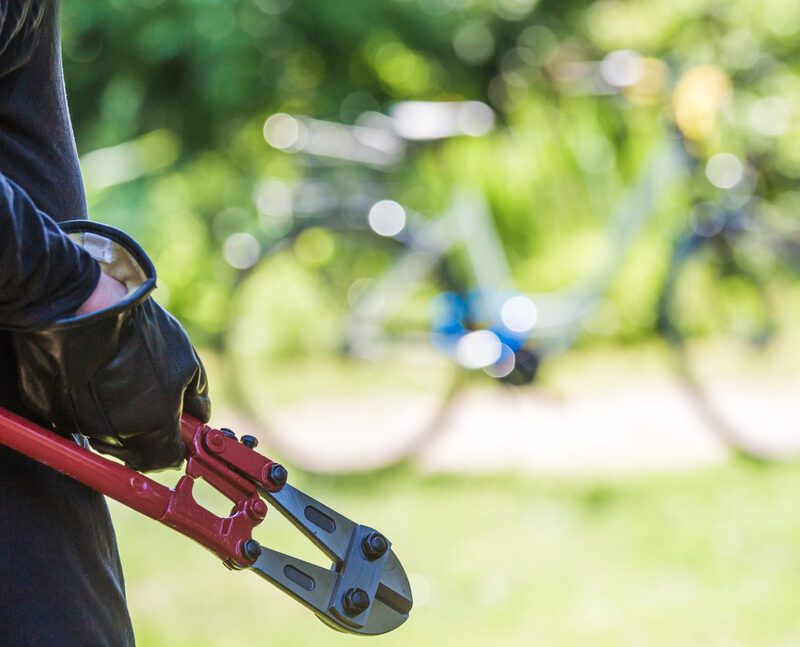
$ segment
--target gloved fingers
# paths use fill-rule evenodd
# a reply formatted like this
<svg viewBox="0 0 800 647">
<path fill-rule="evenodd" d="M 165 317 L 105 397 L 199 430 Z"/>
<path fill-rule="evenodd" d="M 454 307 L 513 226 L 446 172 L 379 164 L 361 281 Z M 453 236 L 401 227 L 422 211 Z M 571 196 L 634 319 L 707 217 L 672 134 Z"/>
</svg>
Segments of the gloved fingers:
<svg viewBox="0 0 800 647">
<path fill-rule="evenodd" d="M 208 385 L 207 376 L 203 365 L 195 350 L 194 354 L 197 364 L 197 369 L 189 382 L 184 394 L 183 407 L 183 411 L 204 423 L 209 421 L 211 412 L 210 407 L 210 400 L 208 396 Z"/>
<path fill-rule="evenodd" d="M 95 450 L 122 460 L 128 467 L 143 472 L 150 472 L 179 467 L 188 454 L 184 443 L 174 441 L 174 432 L 167 433 L 163 430 L 157 430 L 152 435 L 138 436 L 128 442 L 125 446 L 107 443 L 90 437 L 89 443 Z"/>
</svg>

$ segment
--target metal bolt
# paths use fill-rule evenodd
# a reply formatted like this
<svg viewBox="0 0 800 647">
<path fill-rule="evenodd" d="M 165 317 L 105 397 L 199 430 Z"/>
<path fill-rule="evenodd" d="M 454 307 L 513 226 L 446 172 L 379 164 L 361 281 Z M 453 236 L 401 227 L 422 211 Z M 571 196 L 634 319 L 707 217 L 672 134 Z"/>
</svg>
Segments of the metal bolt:
<svg viewBox="0 0 800 647">
<path fill-rule="evenodd" d="M 364 590 L 356 588 L 350 588 L 342 597 L 342 605 L 345 612 L 348 616 L 353 617 L 358 615 L 370 607 L 370 600 L 368 595 Z"/>
<path fill-rule="evenodd" d="M 285 484 L 288 478 L 288 471 L 281 465 L 276 463 L 269 468 L 268 479 L 274 486 L 281 486 Z"/>
<path fill-rule="evenodd" d="M 226 436 L 230 437 L 231 438 L 236 439 L 236 435 L 235 434 L 231 429 L 227 428 L 220 428 L 219 431 Z"/>
<path fill-rule="evenodd" d="M 263 520 L 267 513 L 267 505 L 260 499 L 246 503 L 246 514 L 254 521 L 259 521 Z"/>
<path fill-rule="evenodd" d="M 261 546 L 256 540 L 250 539 L 243 543 L 241 550 L 244 557 L 250 560 L 254 560 L 258 558 L 261 554 Z"/>
<path fill-rule="evenodd" d="M 224 451 L 225 443 L 223 439 L 223 435 L 212 429 L 205 437 L 205 443 L 208 450 L 217 453 Z"/>
<path fill-rule="evenodd" d="M 371 561 L 377 560 L 385 554 L 389 546 L 388 542 L 384 536 L 377 532 L 371 532 L 362 539 L 362 550 L 367 559 Z"/>
<path fill-rule="evenodd" d="M 254 449 L 258 444 L 258 439 L 251 435 L 243 435 L 240 440 L 242 444 L 251 449 Z"/>
</svg>

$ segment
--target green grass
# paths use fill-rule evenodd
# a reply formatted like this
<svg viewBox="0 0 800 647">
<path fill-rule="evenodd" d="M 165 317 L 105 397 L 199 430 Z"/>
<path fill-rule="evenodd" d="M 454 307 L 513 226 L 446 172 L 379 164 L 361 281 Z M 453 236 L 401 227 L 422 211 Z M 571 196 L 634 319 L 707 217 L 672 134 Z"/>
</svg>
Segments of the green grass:
<svg viewBox="0 0 800 647">
<path fill-rule="evenodd" d="M 800 513 L 795 502 L 800 485 L 800 466 L 759 466 L 737 461 L 710 470 L 615 479 L 537 479 L 521 477 L 429 477 L 402 470 L 371 476 L 325 478 L 291 474 L 294 484 L 356 520 L 385 531 L 411 577 L 416 603 L 409 622 L 390 635 L 369 639 L 335 634 L 305 610 L 252 573 L 227 571 L 210 553 L 148 519 L 113 504 L 127 582 L 130 606 L 139 642 L 143 647 L 282 646 L 293 647 L 356 644 L 447 647 L 456 645 L 637 646 L 706 645 L 784 647 L 800 644 L 800 603 L 795 595 L 800 577 Z M 257 535 L 263 543 L 309 558 L 300 537 L 273 510 Z"/>
</svg>

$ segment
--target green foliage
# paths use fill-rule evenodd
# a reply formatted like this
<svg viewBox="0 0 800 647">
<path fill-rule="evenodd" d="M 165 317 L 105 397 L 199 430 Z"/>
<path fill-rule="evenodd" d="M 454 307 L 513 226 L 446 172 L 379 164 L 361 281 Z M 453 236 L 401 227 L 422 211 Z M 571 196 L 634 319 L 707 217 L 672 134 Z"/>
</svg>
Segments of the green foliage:
<svg viewBox="0 0 800 647">
<path fill-rule="evenodd" d="M 797 47 L 792 36 L 800 29 L 800 18 L 790 2 L 657 1 L 640 3 L 605 0 L 589 3 L 524 0 L 391 0 L 305 0 L 145 0 L 104 2 L 65 0 L 63 24 L 64 56 L 69 95 L 93 216 L 131 231 L 154 256 L 163 284 L 162 298 L 202 344 L 221 345 L 224 331 L 237 324 L 234 293 L 248 271 L 232 267 L 224 255 L 224 244 L 270 249 L 282 232 L 264 213 L 264 186 L 276 178 L 291 185 L 316 173 L 313 167 L 267 145 L 261 132 L 266 117 L 280 111 L 351 123 L 366 110 L 385 110 L 399 100 L 481 100 L 498 111 L 498 128 L 482 138 L 462 137 L 413 149 L 407 164 L 389 174 L 387 195 L 430 217 L 445 208 L 452 187 L 461 182 L 485 192 L 520 289 L 538 292 L 556 289 L 598 270 L 608 253 L 608 217 L 657 144 L 680 127 L 696 165 L 662 197 L 610 290 L 610 300 L 623 315 L 613 333 L 619 340 L 640 339 L 653 333 L 653 308 L 674 237 L 686 228 L 688 206 L 695 200 L 743 202 L 753 195 L 750 205 L 794 226 L 797 221 L 793 189 L 800 172 L 800 130 L 792 116 L 800 107 Z M 601 60 L 622 47 L 640 51 L 641 80 L 614 88 L 602 79 Z M 707 159 L 721 151 L 733 153 L 745 164 L 743 180 L 732 191 L 713 187 L 703 173 Z M 329 276 L 346 266 L 345 250 L 334 248 L 326 266 Z M 259 271 L 265 295 L 285 277 Z M 374 181 L 374 175 L 349 168 L 342 175 Z"/>
</svg>

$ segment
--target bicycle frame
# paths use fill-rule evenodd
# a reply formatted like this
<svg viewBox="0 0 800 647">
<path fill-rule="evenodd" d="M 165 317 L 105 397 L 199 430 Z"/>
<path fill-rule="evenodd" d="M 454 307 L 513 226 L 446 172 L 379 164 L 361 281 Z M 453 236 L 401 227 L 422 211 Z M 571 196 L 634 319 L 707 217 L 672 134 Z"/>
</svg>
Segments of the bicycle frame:
<svg viewBox="0 0 800 647">
<path fill-rule="evenodd" d="M 454 290 L 463 295 L 470 290 L 483 292 L 490 300 L 491 317 L 498 321 L 503 303 L 512 296 L 523 294 L 515 289 L 511 270 L 485 197 L 472 187 L 456 186 L 451 193 L 449 204 L 444 212 L 430 219 L 419 218 L 392 236 L 403 246 L 391 268 L 360 294 L 349 315 L 343 345 L 352 353 L 365 359 L 381 356 L 381 347 L 390 341 L 384 333 L 386 323 L 402 309 L 405 298 L 423 278 L 449 262 L 448 255 L 461 249 L 473 282 L 471 286 L 454 286 Z M 599 267 L 586 273 L 568 286 L 552 292 L 525 295 L 535 307 L 536 323 L 523 337 L 541 358 L 561 354 L 574 343 L 583 325 L 599 304 L 656 203 L 686 164 L 687 157 L 678 138 L 663 144 L 652 151 L 643 169 L 612 210 L 605 256 Z M 371 113 L 363 121 L 370 126 L 348 126 L 301 117 L 281 116 L 296 121 L 304 130 L 303 136 L 287 148 L 288 152 L 347 163 L 365 164 L 384 171 L 396 165 L 405 157 L 405 140 L 398 134 L 408 130 L 401 121 Z M 419 119 L 425 109 L 425 102 L 414 102 L 412 113 Z M 334 132 L 342 145 L 333 148 L 323 142 Z M 462 133 L 447 132 L 438 137 L 432 132 L 427 139 L 431 141 Z M 407 112 L 401 102 L 393 112 L 402 115 Z M 431 103 L 430 110 L 439 110 L 441 104 Z M 376 151 L 392 151 L 382 157 Z"/>
</svg>

